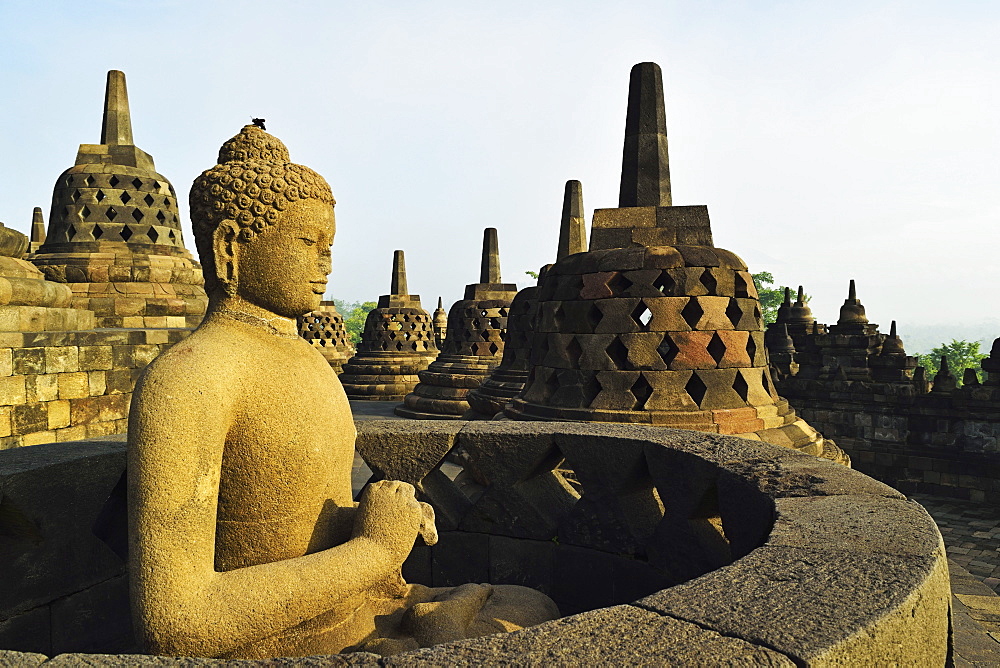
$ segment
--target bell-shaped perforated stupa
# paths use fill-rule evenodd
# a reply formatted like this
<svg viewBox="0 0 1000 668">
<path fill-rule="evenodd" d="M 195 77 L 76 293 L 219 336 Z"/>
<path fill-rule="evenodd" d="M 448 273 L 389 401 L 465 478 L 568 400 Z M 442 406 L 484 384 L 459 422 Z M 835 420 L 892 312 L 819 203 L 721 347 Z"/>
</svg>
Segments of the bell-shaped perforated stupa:
<svg viewBox="0 0 1000 668">
<path fill-rule="evenodd" d="M 394 255 L 390 294 L 380 296 L 376 307 L 367 316 L 357 354 L 344 364 L 340 379 L 349 399 L 396 401 L 402 400 L 420 382 L 417 373 L 422 370 L 438 355 L 431 317 L 421 306 L 419 296 L 408 293 L 403 250 L 395 250 Z"/>
<path fill-rule="evenodd" d="M 490 419 L 501 413 L 505 405 L 522 392 L 530 371 L 531 344 L 538 307 L 538 288 L 536 284 L 520 290 L 511 303 L 502 361 L 478 387 L 470 391 L 467 397 L 471 410 L 463 417 L 467 419 Z M 570 179 L 565 186 L 559 240 L 557 251 L 557 261 L 569 255 L 586 251 L 586 235 L 581 182 Z M 551 265 L 547 265 L 540 270 L 540 281 Z"/>
<path fill-rule="evenodd" d="M 152 157 L 134 145 L 124 73 L 112 70 L 108 73 L 101 144 L 81 144 L 75 165 L 59 176 L 54 189 L 48 232 L 43 243 L 29 259 L 42 270 L 49 280 L 70 284 L 74 293 L 73 306 L 95 311 L 100 327 L 193 327 L 202 319 L 207 303 L 201 270 L 183 244 L 175 191 L 167 179 L 156 172 Z"/>
<path fill-rule="evenodd" d="M 337 311 L 334 301 L 323 301 L 320 308 L 297 318 L 297 322 L 300 336 L 310 342 L 327 360 L 336 373 L 340 374 L 344 363 L 354 355 L 355 349 L 345 326 L 344 317 Z"/>
<path fill-rule="evenodd" d="M 644 423 L 751 437 L 844 461 L 846 456 L 796 415 L 775 390 L 768 369 L 760 307 L 753 280 L 742 260 L 731 252 L 714 247 L 706 206 L 671 206 L 661 73 L 655 63 L 642 63 L 632 68 L 626 125 L 619 209 L 595 210 L 589 252 L 572 255 L 555 263 L 541 282 L 530 379 L 522 396 L 515 398 L 505 411 L 509 418 Z"/>
<path fill-rule="evenodd" d="M 483 249 L 480 282 L 466 285 L 464 299 L 455 303 L 449 312 L 446 338 L 441 355 L 424 371 L 419 374 L 420 382 L 395 410 L 398 416 L 417 419 L 460 419 L 469 409 L 467 393 L 477 387 L 502 360 L 511 303 L 517 292 L 516 285 L 501 283 L 497 235 L 495 227 L 484 230 Z"/>
</svg>

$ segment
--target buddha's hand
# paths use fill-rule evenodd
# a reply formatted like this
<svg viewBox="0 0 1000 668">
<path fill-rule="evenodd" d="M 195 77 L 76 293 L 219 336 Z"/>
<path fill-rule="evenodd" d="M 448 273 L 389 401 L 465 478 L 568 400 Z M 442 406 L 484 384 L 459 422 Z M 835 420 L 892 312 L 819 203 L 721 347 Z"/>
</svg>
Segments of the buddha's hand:
<svg viewBox="0 0 1000 668">
<path fill-rule="evenodd" d="M 367 486 L 362 494 L 355 519 L 354 537 L 366 539 L 387 551 L 395 563 L 402 563 L 412 550 L 416 536 L 426 522 L 424 510 L 421 503 L 416 500 L 413 486 L 405 482 L 382 480 Z"/>
<path fill-rule="evenodd" d="M 422 513 L 422 519 L 419 530 L 419 533 L 426 545 L 431 546 L 438 542 L 438 535 L 436 527 L 434 508 L 429 504 L 424 502 L 420 502 Z"/>
</svg>

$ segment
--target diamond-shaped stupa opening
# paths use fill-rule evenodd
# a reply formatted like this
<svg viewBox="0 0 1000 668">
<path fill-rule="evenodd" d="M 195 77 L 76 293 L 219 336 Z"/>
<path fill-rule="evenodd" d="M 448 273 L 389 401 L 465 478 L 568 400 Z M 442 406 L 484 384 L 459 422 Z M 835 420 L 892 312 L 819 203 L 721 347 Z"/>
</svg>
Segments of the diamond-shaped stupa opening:
<svg viewBox="0 0 1000 668">
<path fill-rule="evenodd" d="M 579 368 L 579 361 L 582 355 L 582 348 L 576 337 L 572 337 L 566 349 L 568 358 L 573 368 Z"/>
<path fill-rule="evenodd" d="M 735 298 L 731 298 L 725 312 L 726 315 L 732 324 L 734 328 L 738 328 L 740 322 L 742 318 L 743 311 L 738 302 Z"/>
<path fill-rule="evenodd" d="M 657 350 L 667 367 L 671 364 L 679 352 L 679 348 L 673 341 L 669 334 L 665 333 L 662 340 L 657 349 Z"/>
<path fill-rule="evenodd" d="M 595 302 L 588 310 L 586 315 L 588 323 L 592 329 L 596 329 L 603 317 L 603 313 Z"/>
<path fill-rule="evenodd" d="M 112 175 L 109 180 L 109 183 L 112 188 L 116 187 L 120 182 L 116 175 Z"/>
<path fill-rule="evenodd" d="M 127 242 L 133 236 L 133 232 L 129 226 L 125 225 L 122 229 L 120 233 L 123 240 Z"/>
<path fill-rule="evenodd" d="M 551 398 L 558 390 L 560 386 L 557 373 L 555 370 L 551 370 L 544 384 L 544 390 L 546 398 Z"/>
<path fill-rule="evenodd" d="M 653 389 L 642 373 L 640 373 L 638 378 L 630 388 L 630 392 L 635 396 L 636 400 L 635 410 L 643 410 L 647 402 L 653 393 Z"/>
<path fill-rule="evenodd" d="M 132 215 L 133 219 L 138 223 L 142 221 L 144 215 L 140 209 L 134 209 L 131 215 Z"/>
<path fill-rule="evenodd" d="M 741 371 L 738 371 L 733 382 L 733 388 L 744 402 L 748 401 L 748 396 L 749 387 Z"/>
<path fill-rule="evenodd" d="M 652 314 L 650 310 L 642 300 L 632 311 L 631 316 L 636 323 L 643 329 L 647 329 L 652 317 Z"/>
<path fill-rule="evenodd" d="M 704 314 L 704 311 L 696 297 L 691 297 L 681 312 L 681 316 L 692 330 L 696 329 L 699 322 Z"/>
<path fill-rule="evenodd" d="M 113 222 L 118 215 L 118 211 L 113 207 L 109 207 L 107 213 L 106 211 L 106 216 L 108 220 Z"/>
<path fill-rule="evenodd" d="M 750 364 L 754 365 L 757 348 L 752 332 L 748 338 L 746 349 L 747 354 L 750 360 Z"/>
<path fill-rule="evenodd" d="M 710 268 L 705 268 L 705 269 L 700 278 L 701 283 L 705 286 L 709 294 L 715 294 L 717 290 L 717 281 Z"/>
<path fill-rule="evenodd" d="M 617 369 L 624 369 L 628 368 L 628 349 L 621 341 L 619 337 L 615 337 L 611 343 L 606 347 L 605 351 L 615 365 Z"/>
<path fill-rule="evenodd" d="M 139 178 L 137 177 L 131 182 L 135 189 L 140 189 L 143 184 L 143 181 Z"/>
<path fill-rule="evenodd" d="M 93 236 L 95 240 L 99 240 L 103 235 L 104 231 L 99 225 L 95 225 L 93 231 Z"/>
<path fill-rule="evenodd" d="M 735 278 L 735 296 L 741 298 L 750 298 L 750 292 L 747 278 L 741 274 L 738 273 Z"/>
<path fill-rule="evenodd" d="M 668 296 L 672 294 L 676 286 L 674 279 L 670 275 L 667 270 L 662 270 L 659 276 L 652 283 L 655 288 L 664 295 Z"/>
<path fill-rule="evenodd" d="M 707 387 L 697 373 L 698 372 L 693 372 L 691 377 L 685 386 L 685 390 L 692 399 L 699 407 L 707 392 Z"/>
<path fill-rule="evenodd" d="M 707 347 L 709 353 L 717 365 L 721 362 L 726 352 L 726 347 L 725 343 L 717 332 L 713 334 L 713 335 Z"/>
<path fill-rule="evenodd" d="M 123 191 L 120 197 L 121 202 L 124 204 L 128 204 L 133 198 L 129 195 L 127 191 Z"/>
<path fill-rule="evenodd" d="M 106 197 L 102 190 L 99 189 L 95 195 L 95 199 L 99 202 L 102 202 Z"/>
<path fill-rule="evenodd" d="M 620 272 L 616 272 L 606 283 L 607 287 L 610 289 L 614 296 L 623 296 L 626 292 L 633 284 L 631 280 L 624 276 L 624 274 Z"/>
</svg>

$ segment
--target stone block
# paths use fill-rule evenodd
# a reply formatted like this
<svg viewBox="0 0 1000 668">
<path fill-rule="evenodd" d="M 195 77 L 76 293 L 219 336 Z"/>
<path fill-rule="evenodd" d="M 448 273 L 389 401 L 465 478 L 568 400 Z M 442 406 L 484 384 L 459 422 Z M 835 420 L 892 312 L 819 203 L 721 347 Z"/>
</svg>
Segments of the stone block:
<svg viewBox="0 0 1000 668">
<path fill-rule="evenodd" d="M 51 624 L 49 607 L 44 605 L 21 613 L 8 616 L 4 619 L 0 619 L 0 647 L 19 653 L 40 653 L 47 654 L 51 653 Z M 10 663 L 4 664 L 4 660 L 11 657 L 5 657 L 5 652 L 0 649 L 0 666 L 15 668 L 20 668 L 21 663 Z M 28 654 L 28 665 L 32 665 L 33 657 L 38 655 Z"/>
<path fill-rule="evenodd" d="M 382 659 L 381 664 L 388 666 L 433 665 L 463 667 L 489 665 L 554 665 L 595 666 L 628 665 L 632 666 L 665 665 L 692 666 L 705 665 L 705 656 L 717 665 L 794 666 L 791 661 L 774 651 L 734 638 L 727 638 L 684 621 L 663 616 L 633 606 L 623 605 L 559 619 L 519 631 L 446 644 Z"/>
<path fill-rule="evenodd" d="M 45 373 L 67 373 L 79 371 L 78 347 L 74 346 L 52 346 L 44 348 L 45 362 Z"/>
<path fill-rule="evenodd" d="M 48 430 L 57 429 L 70 426 L 70 402 L 67 400 L 60 400 L 47 402 L 43 404 L 47 409 L 48 413 Z"/>
<path fill-rule="evenodd" d="M 3 404 L 8 405 L 12 405 L 23 404 L 26 400 L 26 396 L 25 377 L 20 375 L 15 376 L 10 376 L 0 377 L 0 395 L 3 399 Z"/>
<path fill-rule="evenodd" d="M 612 564 L 614 555 L 598 550 L 571 545 L 558 544 L 554 558 L 557 566 L 554 572 L 551 595 L 565 615 L 607 606 L 611 604 L 614 591 L 612 575 Z"/>
<path fill-rule="evenodd" d="M 58 391 L 59 399 L 64 400 L 84 398 L 90 396 L 90 389 L 89 376 L 87 372 L 75 372 L 73 373 L 62 373 L 58 374 Z"/>
<path fill-rule="evenodd" d="M 107 653 L 129 653 L 139 651 L 133 632 L 131 620 L 127 576 L 121 575 L 51 603 L 52 635 L 52 654 L 75 652 L 100 651 Z"/>
<path fill-rule="evenodd" d="M 45 373 L 45 349 L 40 347 L 33 347 L 29 348 L 12 348 L 12 357 L 13 373 L 18 375 L 41 374 Z"/>
<path fill-rule="evenodd" d="M 457 435 L 462 429 L 463 423 L 444 421 L 399 423 L 395 421 L 364 421 L 358 423 L 358 437 L 356 441 L 356 448 L 373 472 L 391 480 L 401 480 L 419 486 L 422 479 L 442 461 L 444 457 L 454 446 Z"/>
<path fill-rule="evenodd" d="M 104 371 L 92 371 L 88 373 L 89 396 L 101 396 L 105 394 L 107 389 L 106 379 L 108 374 Z"/>
<path fill-rule="evenodd" d="M 0 377 L 9 376 L 13 374 L 13 350 L 9 348 L 0 348 Z"/>
<path fill-rule="evenodd" d="M 10 436 L 12 432 L 11 417 L 12 407 L 8 406 L 0 406 L 0 437 L 5 437 Z"/>
<path fill-rule="evenodd" d="M 109 344 L 105 346 L 81 346 L 79 349 L 79 367 L 81 371 L 109 370 L 113 368 L 112 353 L 112 348 Z"/>
<path fill-rule="evenodd" d="M 552 591 L 552 585 L 555 563 L 556 546 L 554 542 L 502 536 L 489 536 L 489 583 L 494 584 L 514 584 L 534 588 L 548 594 Z"/>
<path fill-rule="evenodd" d="M 440 534 L 439 541 L 432 549 L 432 573 L 434 586 L 455 586 L 467 583 L 485 583 L 489 581 L 489 535 L 485 534 L 456 531 L 447 531 Z"/>
<path fill-rule="evenodd" d="M 0 668 L 32 668 L 40 665 L 48 660 L 47 655 L 36 653 L 20 652 L 9 650 L 0 650 Z"/>
<path fill-rule="evenodd" d="M 685 620 L 727 636 L 765 645 L 788 656 L 799 665 L 943 665 L 948 651 L 948 611 L 950 595 L 946 563 L 943 554 L 927 554 L 918 556 L 855 552 L 829 545 L 824 549 L 789 547 L 761 547 L 730 566 L 708 573 L 697 580 L 660 591 L 635 603 L 646 609 Z"/>
<path fill-rule="evenodd" d="M 11 418 L 12 434 L 17 435 L 24 435 L 46 430 L 48 422 L 48 414 L 44 403 L 34 403 L 36 404 L 16 405 L 11 407 Z"/>
</svg>

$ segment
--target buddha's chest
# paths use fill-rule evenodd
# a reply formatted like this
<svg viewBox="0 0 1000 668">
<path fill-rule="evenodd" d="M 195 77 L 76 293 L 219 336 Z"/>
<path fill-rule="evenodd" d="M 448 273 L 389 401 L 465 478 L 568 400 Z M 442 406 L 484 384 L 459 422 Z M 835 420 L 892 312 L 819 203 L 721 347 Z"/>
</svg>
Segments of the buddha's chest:
<svg viewBox="0 0 1000 668">
<path fill-rule="evenodd" d="M 350 476 L 354 453 L 355 430 L 348 402 L 336 376 L 324 359 L 313 351 L 300 349 L 272 355 L 270 360 L 258 360 L 260 372 L 250 374 L 250 382 L 240 390 L 243 396 L 225 445 L 220 484 L 220 512 L 230 518 L 271 518 L 315 511 L 329 499 L 342 506 L 351 503 Z"/>
</svg>

